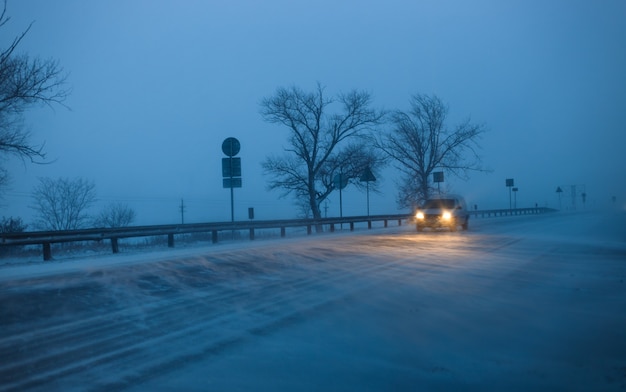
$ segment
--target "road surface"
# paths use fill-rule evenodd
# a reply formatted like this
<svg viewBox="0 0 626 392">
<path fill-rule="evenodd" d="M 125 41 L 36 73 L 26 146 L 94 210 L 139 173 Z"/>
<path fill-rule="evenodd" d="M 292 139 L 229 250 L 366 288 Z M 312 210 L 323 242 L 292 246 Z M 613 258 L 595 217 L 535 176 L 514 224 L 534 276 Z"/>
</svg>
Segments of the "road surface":
<svg viewBox="0 0 626 392">
<path fill-rule="evenodd" d="M 469 232 L 416 232 L 412 226 L 214 245 L 198 248 L 90 257 L 0 267 L 0 390 L 7 391 L 250 391 L 344 391 L 545 390 L 556 391 L 626 391 L 626 214 L 583 212 L 471 220 Z"/>
</svg>

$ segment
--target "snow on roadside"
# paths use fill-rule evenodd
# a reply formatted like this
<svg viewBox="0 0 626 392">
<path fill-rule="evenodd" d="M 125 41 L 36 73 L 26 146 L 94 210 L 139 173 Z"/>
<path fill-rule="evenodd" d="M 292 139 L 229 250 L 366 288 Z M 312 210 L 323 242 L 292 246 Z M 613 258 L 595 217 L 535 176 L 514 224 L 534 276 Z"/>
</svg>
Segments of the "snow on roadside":
<svg viewBox="0 0 626 392">
<path fill-rule="evenodd" d="M 179 243 L 176 248 L 154 247 L 135 250 L 129 247 L 118 254 L 86 252 L 61 255 L 57 258 L 46 262 L 42 261 L 40 255 L 23 258 L 0 258 L 0 281 L 79 271 L 91 271 L 96 269 L 126 265 L 157 262 L 189 257 L 196 255 L 206 255 L 258 247 L 279 247 L 284 245 L 337 238 L 341 236 L 386 235 L 395 235 L 399 233 L 419 235 L 410 223 L 400 226 L 391 225 L 387 228 L 359 229 L 353 232 L 346 230 L 307 236 L 300 235 L 284 238 L 224 241 L 217 244 L 205 243 Z M 470 231 L 453 234 L 458 235 L 494 234 L 504 236 L 512 235 L 548 241 L 556 241 L 575 244 L 582 241 L 600 246 L 618 249 L 626 248 L 626 232 L 623 225 L 626 220 L 626 212 L 609 213 L 580 212 L 578 213 L 555 213 L 540 215 L 508 216 L 502 217 L 480 218 L 475 217 L 470 220 Z M 599 237 L 593 234 L 600 225 L 609 227 L 609 231 L 605 229 L 601 231 L 611 235 Z M 546 227 L 553 229 L 553 234 L 546 235 Z M 536 234 L 538 224 L 545 229 Z M 584 233 L 592 234 L 585 237 Z"/>
</svg>

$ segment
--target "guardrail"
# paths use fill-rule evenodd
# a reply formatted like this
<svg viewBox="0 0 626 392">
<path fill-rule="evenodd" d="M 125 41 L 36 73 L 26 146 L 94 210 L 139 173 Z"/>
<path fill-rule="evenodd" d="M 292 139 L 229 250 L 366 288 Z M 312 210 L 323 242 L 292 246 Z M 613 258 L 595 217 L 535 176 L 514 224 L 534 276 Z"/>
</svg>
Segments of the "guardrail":
<svg viewBox="0 0 626 392">
<path fill-rule="evenodd" d="M 495 216 L 493 217 L 502 216 L 521 215 L 540 214 L 550 212 L 555 212 L 559 210 L 543 207 L 535 207 L 533 208 L 528 208 L 506 209 L 484 210 L 478 210 L 470 211 L 470 215 L 484 217 L 488 217 Z"/>
<path fill-rule="evenodd" d="M 399 226 L 405 221 L 413 221 L 413 214 L 397 214 L 393 215 L 362 216 L 337 218 L 281 220 L 247 221 L 189 224 L 180 224 L 149 226 L 137 226 L 117 228 L 98 228 L 63 231 L 43 231 L 0 234 L 0 246 L 42 245 L 44 262 L 52 259 L 51 244 L 73 242 L 110 240 L 113 254 L 119 252 L 119 239 L 155 236 L 167 236 L 168 247 L 175 247 L 175 235 L 195 233 L 211 233 L 211 239 L 213 243 L 218 243 L 218 232 L 225 231 L 249 230 L 249 239 L 254 241 L 256 229 L 280 229 L 280 237 L 286 237 L 286 228 L 307 227 L 307 234 L 311 234 L 314 227 L 322 227 L 327 226 L 330 232 L 334 232 L 336 225 L 348 224 L 352 232 L 356 223 L 367 223 L 368 229 L 372 228 L 372 222 L 384 222 L 384 227 L 388 227 L 388 221 L 397 221 Z M 557 210 L 545 208 L 512 209 L 469 211 L 470 215 L 483 217 L 515 215 L 538 214 Z"/>
<path fill-rule="evenodd" d="M 307 227 L 307 234 L 311 234 L 314 227 L 328 226 L 330 232 L 334 232 L 336 225 L 348 224 L 352 232 L 356 223 L 366 222 L 370 230 L 372 226 L 372 222 L 383 221 L 386 228 L 389 221 L 397 221 L 400 226 L 403 220 L 410 219 L 410 214 L 392 215 L 364 216 L 337 218 L 282 220 L 248 221 L 189 224 L 160 225 L 156 226 L 139 226 L 116 228 L 99 228 L 63 231 L 43 231 L 0 234 L 0 246 L 42 245 L 44 262 L 52 259 L 51 244 L 84 241 L 95 241 L 110 240 L 113 254 L 119 252 L 118 239 L 154 236 L 167 236 L 168 242 L 168 247 L 175 247 L 175 235 L 194 233 L 211 233 L 211 239 L 213 243 L 218 243 L 218 232 L 225 231 L 248 230 L 250 239 L 254 241 L 256 229 L 280 229 L 281 238 L 286 236 L 286 228 L 301 227 Z"/>
</svg>

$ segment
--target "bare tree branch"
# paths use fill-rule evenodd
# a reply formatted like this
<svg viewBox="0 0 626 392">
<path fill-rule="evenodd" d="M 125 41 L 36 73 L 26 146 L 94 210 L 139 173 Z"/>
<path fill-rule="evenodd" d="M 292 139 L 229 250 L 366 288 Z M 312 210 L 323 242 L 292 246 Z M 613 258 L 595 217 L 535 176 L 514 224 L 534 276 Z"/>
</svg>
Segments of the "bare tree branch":
<svg viewBox="0 0 626 392">
<path fill-rule="evenodd" d="M 392 128 L 390 132 L 377 138 L 376 144 L 387 156 L 395 162 L 395 166 L 402 174 L 399 186 L 398 204 L 403 207 L 413 207 L 429 197 L 432 190 L 430 176 L 437 169 L 465 179 L 469 171 L 482 170 L 480 157 L 477 152 L 479 147 L 478 140 L 485 131 L 484 126 L 471 123 L 469 119 L 451 130 L 445 125 L 449 109 L 438 97 L 418 94 L 410 98 L 410 112 L 396 111 L 391 116 Z"/>
<path fill-rule="evenodd" d="M 31 58 L 26 54 L 18 54 L 16 49 L 34 24 L 32 22 L 22 33 L 13 39 L 7 48 L 0 50 L 0 158 L 4 155 L 13 155 L 35 162 L 39 159 L 44 159 L 43 143 L 38 145 L 31 142 L 31 136 L 23 126 L 23 116 L 25 111 L 38 104 L 46 105 L 50 107 L 57 105 L 68 107 L 63 103 L 71 91 L 66 87 L 67 75 L 56 60 L 50 59 Z M 11 19 L 6 14 L 7 4 L 5 0 L 0 18 L 0 29 Z"/>
<path fill-rule="evenodd" d="M 269 183 L 269 189 L 284 189 L 283 197 L 293 192 L 298 199 L 306 199 L 314 218 L 321 218 L 320 204 L 333 191 L 332 176 L 339 171 L 338 162 L 344 162 L 344 170 L 349 170 L 345 157 L 349 153 L 356 158 L 355 145 L 362 149 L 360 158 L 374 152 L 366 149 L 364 144 L 357 144 L 342 150 L 343 144 L 350 140 L 356 140 L 381 122 L 383 113 L 370 108 L 371 98 L 368 93 L 355 90 L 345 94 L 341 94 L 334 98 L 327 98 L 324 94 L 324 89 L 318 82 L 315 91 L 309 93 L 295 87 L 277 89 L 273 96 L 262 100 L 260 112 L 266 122 L 281 124 L 289 129 L 288 145 L 283 156 L 275 156 L 267 158 L 263 165 L 266 174 L 272 177 Z M 368 162 L 372 165 L 379 165 L 382 161 L 369 157 Z M 335 113 L 329 112 L 337 104 L 341 109 Z"/>
<path fill-rule="evenodd" d="M 33 189 L 32 196 L 34 203 L 32 207 L 38 214 L 36 223 L 36 227 L 47 230 L 71 230 L 83 228 L 91 220 L 86 211 L 96 200 L 95 184 L 85 179 L 79 178 L 72 180 L 65 178 L 60 178 L 55 180 L 48 178 L 39 178 L 39 184 Z"/>
<path fill-rule="evenodd" d="M 108 204 L 98 215 L 93 222 L 93 227 L 100 227 L 113 228 L 129 226 L 135 219 L 136 214 L 134 210 L 124 203 L 117 202 Z"/>
</svg>

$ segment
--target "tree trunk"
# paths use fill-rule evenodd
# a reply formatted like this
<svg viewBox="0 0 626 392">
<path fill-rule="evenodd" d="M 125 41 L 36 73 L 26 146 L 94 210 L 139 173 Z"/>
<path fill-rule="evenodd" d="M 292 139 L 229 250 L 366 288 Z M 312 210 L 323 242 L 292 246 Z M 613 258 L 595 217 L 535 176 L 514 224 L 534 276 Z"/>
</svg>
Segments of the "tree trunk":
<svg viewBox="0 0 626 392">
<path fill-rule="evenodd" d="M 313 217 L 313 219 L 317 220 L 322 218 L 321 213 L 319 206 L 315 197 L 311 197 L 310 200 L 310 205 Z M 320 223 L 315 225 L 316 230 L 317 234 L 323 232 L 323 227 Z"/>
<path fill-rule="evenodd" d="M 427 176 L 422 176 L 421 184 L 421 188 L 420 190 L 424 201 L 428 200 L 430 197 L 430 191 L 428 183 L 428 176 L 426 175 Z"/>
<path fill-rule="evenodd" d="M 315 199 L 316 198 L 311 198 L 310 203 L 313 219 L 321 219 L 321 211 L 317 202 Z"/>
</svg>

